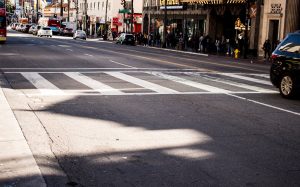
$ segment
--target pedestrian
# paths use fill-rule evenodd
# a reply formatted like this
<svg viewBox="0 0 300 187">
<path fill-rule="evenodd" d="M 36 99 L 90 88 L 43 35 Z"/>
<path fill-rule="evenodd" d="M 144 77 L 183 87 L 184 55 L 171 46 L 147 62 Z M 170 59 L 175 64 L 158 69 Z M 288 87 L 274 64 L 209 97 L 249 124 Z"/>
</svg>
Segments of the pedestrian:
<svg viewBox="0 0 300 187">
<path fill-rule="evenodd" d="M 269 39 L 268 39 L 264 42 L 263 47 L 264 52 L 264 56 L 265 60 L 268 54 L 268 59 L 270 59 L 271 51 L 271 44 Z"/>
<path fill-rule="evenodd" d="M 202 54 L 203 50 L 203 40 L 204 38 L 202 34 L 201 35 L 199 38 L 199 52 L 201 52 Z"/>
<path fill-rule="evenodd" d="M 215 42 L 216 49 L 217 51 L 217 55 L 219 55 L 220 49 L 220 40 L 217 38 Z"/>
</svg>

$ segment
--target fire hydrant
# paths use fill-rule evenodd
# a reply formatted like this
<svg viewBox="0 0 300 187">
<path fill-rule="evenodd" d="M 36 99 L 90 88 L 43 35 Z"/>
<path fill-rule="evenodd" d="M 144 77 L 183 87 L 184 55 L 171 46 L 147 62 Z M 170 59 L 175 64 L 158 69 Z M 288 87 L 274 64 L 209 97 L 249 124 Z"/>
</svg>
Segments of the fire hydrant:
<svg viewBox="0 0 300 187">
<path fill-rule="evenodd" d="M 239 58 L 239 53 L 240 53 L 239 49 L 236 48 L 234 51 L 234 57 L 235 59 Z"/>
</svg>

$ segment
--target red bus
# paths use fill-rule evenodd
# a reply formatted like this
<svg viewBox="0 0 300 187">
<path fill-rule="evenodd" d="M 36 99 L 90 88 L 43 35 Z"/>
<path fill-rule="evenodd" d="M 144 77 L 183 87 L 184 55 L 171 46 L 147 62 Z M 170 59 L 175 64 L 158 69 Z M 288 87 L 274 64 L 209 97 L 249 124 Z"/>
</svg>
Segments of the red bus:
<svg viewBox="0 0 300 187">
<path fill-rule="evenodd" d="M 6 13 L 5 0 L 0 0 L 0 42 L 4 43 L 5 42 L 6 42 L 7 35 L 6 24 Z"/>
</svg>

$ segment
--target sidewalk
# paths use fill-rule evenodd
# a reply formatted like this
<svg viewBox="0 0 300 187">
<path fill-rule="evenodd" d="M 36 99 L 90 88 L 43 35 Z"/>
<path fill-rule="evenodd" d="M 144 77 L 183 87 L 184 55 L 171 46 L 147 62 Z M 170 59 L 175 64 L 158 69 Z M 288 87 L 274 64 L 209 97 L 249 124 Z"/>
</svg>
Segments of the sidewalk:
<svg viewBox="0 0 300 187">
<path fill-rule="evenodd" d="M 43 178 L 39 168 L 35 160 L 24 136 L 18 123 L 8 103 L 4 94 L 5 90 L 9 89 L 11 88 L 7 88 L 1 87 L 3 82 L 1 78 L 2 75 L 0 73 L 0 139 L 0 186 L 8 187 L 19 186 L 31 187 L 34 186 L 44 187 L 46 184 Z"/>
<path fill-rule="evenodd" d="M 242 62 L 246 63 L 263 64 L 270 64 L 270 61 L 268 61 L 261 56 L 256 57 L 254 58 L 250 56 L 246 59 L 245 59 L 242 57 L 240 57 L 236 59 L 231 56 L 221 55 L 214 54 L 210 53 L 211 54 L 196 52 L 189 50 L 178 50 L 170 48 L 163 48 L 156 46 L 145 46 L 136 44 L 137 46 L 150 48 L 160 50 L 169 51 L 178 53 L 194 55 L 208 57 L 224 58 L 224 59 Z M 90 37 L 89 36 L 88 41 L 100 42 L 104 42 L 111 43 L 116 42 L 116 40 L 108 39 L 110 40 L 103 40 L 103 38 L 95 37 Z"/>
</svg>

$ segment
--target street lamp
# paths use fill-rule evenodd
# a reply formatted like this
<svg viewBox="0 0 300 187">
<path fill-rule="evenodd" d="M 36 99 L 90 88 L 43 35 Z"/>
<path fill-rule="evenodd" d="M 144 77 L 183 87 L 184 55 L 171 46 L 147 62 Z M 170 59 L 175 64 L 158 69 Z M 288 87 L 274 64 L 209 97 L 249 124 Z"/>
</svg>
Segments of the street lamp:
<svg viewBox="0 0 300 187">
<path fill-rule="evenodd" d="M 248 37 L 249 21 L 249 12 L 250 4 L 250 0 L 246 0 L 245 2 L 246 10 L 246 15 L 245 24 L 246 28 L 245 28 L 244 47 L 244 53 L 243 55 L 244 59 L 247 59 L 248 47 L 249 43 L 248 45 L 249 41 L 248 43 Z"/>
</svg>

